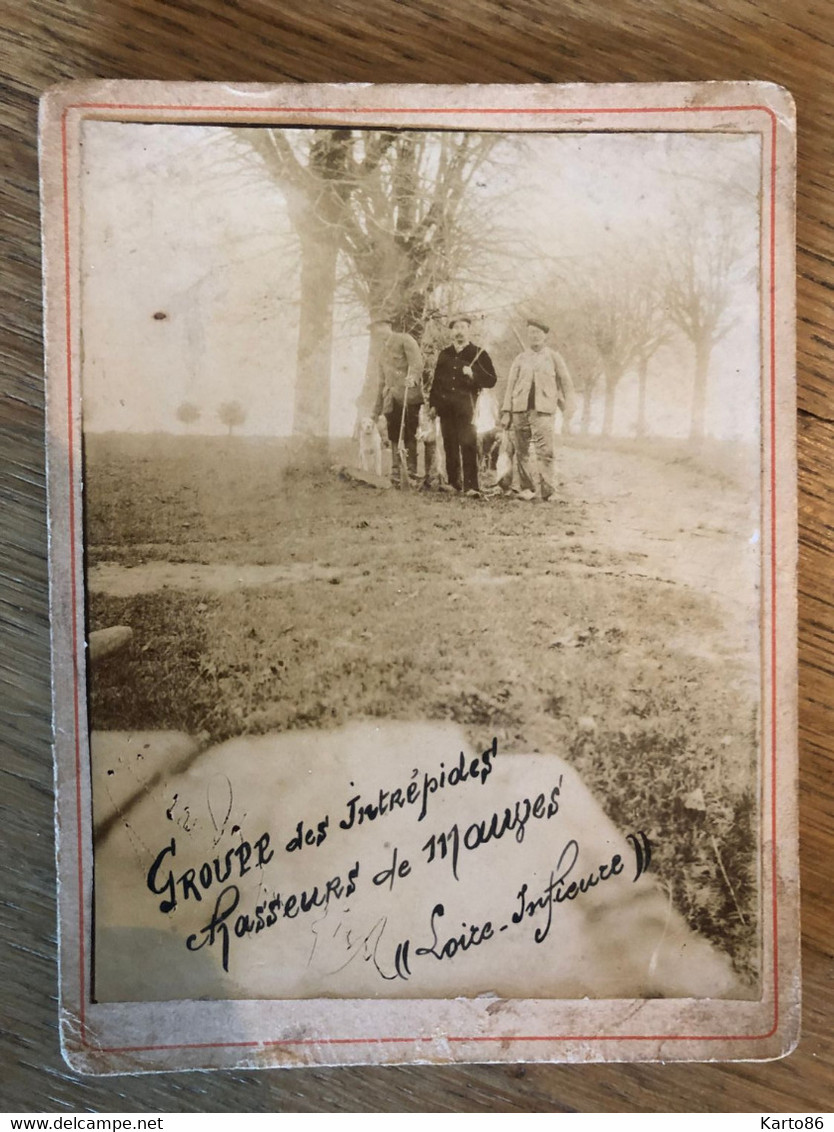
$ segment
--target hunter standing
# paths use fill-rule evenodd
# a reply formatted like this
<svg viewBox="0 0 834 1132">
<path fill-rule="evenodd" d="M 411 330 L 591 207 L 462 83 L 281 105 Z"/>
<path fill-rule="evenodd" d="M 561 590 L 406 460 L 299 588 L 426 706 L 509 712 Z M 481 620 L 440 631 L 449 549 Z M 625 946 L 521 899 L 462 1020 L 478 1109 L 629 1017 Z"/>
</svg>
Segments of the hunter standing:
<svg viewBox="0 0 834 1132">
<path fill-rule="evenodd" d="M 530 450 L 531 440 L 535 450 L 541 500 L 547 502 L 553 498 L 555 490 L 554 457 L 556 410 L 561 409 L 566 422 L 573 415 L 575 404 L 574 386 L 563 357 L 545 342 L 550 327 L 543 321 L 529 319 L 527 325 L 528 348 L 516 356 L 510 369 L 502 409 L 502 427 L 510 428 L 516 457 L 521 497 L 527 499 L 535 498 L 536 488 L 530 465 Z"/>
<path fill-rule="evenodd" d="M 446 471 L 449 484 L 458 491 L 470 494 L 479 493 L 477 436 L 474 419 L 478 393 L 481 389 L 495 387 L 497 377 L 492 360 L 483 348 L 479 348 L 470 341 L 471 320 L 464 316 L 458 316 L 449 323 L 452 334 L 452 344 L 438 354 L 430 395 L 430 406 L 439 416 L 446 459 Z"/>
<path fill-rule="evenodd" d="M 414 478 L 417 473 L 417 430 L 420 406 L 423 401 L 422 380 L 423 359 L 419 346 L 411 335 L 394 331 L 391 321 L 385 317 L 373 321 L 370 326 L 372 336 L 377 336 L 376 349 L 378 383 L 372 417 L 385 416 L 389 441 L 395 454 L 402 434 L 409 476 Z M 392 465 L 392 482 L 399 485 L 400 465 L 395 455 Z"/>
</svg>

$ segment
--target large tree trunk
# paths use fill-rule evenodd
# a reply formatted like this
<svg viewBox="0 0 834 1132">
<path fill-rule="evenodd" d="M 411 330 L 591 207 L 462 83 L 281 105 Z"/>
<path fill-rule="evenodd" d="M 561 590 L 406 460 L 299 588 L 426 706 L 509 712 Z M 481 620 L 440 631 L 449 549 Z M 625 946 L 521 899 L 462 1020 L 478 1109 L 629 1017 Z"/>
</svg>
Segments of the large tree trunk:
<svg viewBox="0 0 834 1132">
<path fill-rule="evenodd" d="M 379 362 L 382 346 L 382 340 L 379 334 L 371 331 L 369 337 L 369 347 L 363 386 L 357 402 L 357 415 L 358 421 L 373 416 L 379 390 Z"/>
<path fill-rule="evenodd" d="M 590 431 L 593 394 L 597 384 L 596 376 L 592 379 L 586 379 L 583 391 L 583 400 L 582 411 L 580 421 L 580 435 L 588 435 Z"/>
<path fill-rule="evenodd" d="M 690 440 L 699 441 L 705 437 L 705 424 L 708 382 L 708 372 L 711 349 L 711 345 L 706 341 L 702 339 L 695 341 L 695 371 L 692 402 L 690 434 Z"/>
<path fill-rule="evenodd" d="M 612 434 L 614 409 L 616 389 L 619 375 L 613 371 L 608 370 L 605 375 L 605 390 L 604 411 L 602 431 L 602 435 L 607 437 Z"/>
<path fill-rule="evenodd" d="M 303 455 L 318 461 L 326 460 L 329 448 L 332 346 L 333 342 L 333 315 L 338 247 L 336 239 L 328 235 L 323 238 L 315 234 L 301 233 L 301 262 L 300 307 L 293 427 L 293 435 L 301 439 Z"/>
<path fill-rule="evenodd" d="M 636 428 L 636 436 L 639 438 L 645 437 L 647 433 L 646 418 L 646 396 L 647 382 L 648 360 L 646 357 L 640 357 L 638 364 L 638 406 Z"/>
<path fill-rule="evenodd" d="M 389 317 L 396 331 L 413 332 L 413 321 L 410 309 L 414 281 L 416 277 L 416 268 L 410 257 L 408 250 L 392 234 L 382 233 L 373 242 L 371 253 L 365 257 L 364 266 L 367 287 L 369 311 L 373 317 Z"/>
</svg>

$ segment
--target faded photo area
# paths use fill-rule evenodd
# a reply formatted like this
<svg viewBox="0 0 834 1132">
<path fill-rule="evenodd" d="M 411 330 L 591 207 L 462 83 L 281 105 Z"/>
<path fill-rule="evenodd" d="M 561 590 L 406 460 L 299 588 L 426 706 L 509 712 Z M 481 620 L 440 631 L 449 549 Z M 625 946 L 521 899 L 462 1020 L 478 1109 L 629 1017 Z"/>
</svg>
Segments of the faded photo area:
<svg viewBox="0 0 834 1132">
<path fill-rule="evenodd" d="M 163 125 L 87 121 L 83 125 L 81 310 L 88 686 L 94 825 L 94 998 L 101 1000 L 413 997 L 757 999 L 760 995 L 760 205 L 761 155 L 758 135 L 686 132 L 527 133 Z"/>
</svg>

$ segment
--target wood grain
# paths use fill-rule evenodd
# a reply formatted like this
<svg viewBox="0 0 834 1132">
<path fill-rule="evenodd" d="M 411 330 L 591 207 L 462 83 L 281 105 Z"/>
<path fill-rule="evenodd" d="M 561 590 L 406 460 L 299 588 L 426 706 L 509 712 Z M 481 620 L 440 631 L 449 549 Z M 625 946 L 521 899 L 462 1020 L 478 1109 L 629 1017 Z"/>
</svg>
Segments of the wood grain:
<svg viewBox="0 0 834 1132">
<path fill-rule="evenodd" d="M 769 0 L 587 1 L 515 0 L 414 1 L 308 0 L 304 5 L 196 0 L 26 0 L 7 11 L 2 42 L 4 197 L 2 231 L 5 268 L 0 332 L 0 492 L 3 532 L 0 567 L 0 746 L 2 750 L 3 934 L 7 944 L 0 955 L 0 1039 L 4 1067 L 0 1105 L 6 1111 L 261 1111 L 326 1112 L 755 1111 L 820 1112 L 833 1108 L 834 941 L 828 888 L 833 845 L 834 623 L 830 585 L 834 420 L 831 305 L 834 286 L 831 138 L 834 113 L 834 4 L 829 0 Z M 805 1007 L 802 1044 L 792 1056 L 776 1064 L 489 1067 L 313 1070 L 82 1079 L 67 1070 L 58 1050 L 46 546 L 36 125 L 36 96 L 55 81 L 83 77 L 285 81 L 487 82 L 760 79 L 783 83 L 796 97 L 800 122 L 798 212 L 800 557 L 801 805 Z"/>
</svg>

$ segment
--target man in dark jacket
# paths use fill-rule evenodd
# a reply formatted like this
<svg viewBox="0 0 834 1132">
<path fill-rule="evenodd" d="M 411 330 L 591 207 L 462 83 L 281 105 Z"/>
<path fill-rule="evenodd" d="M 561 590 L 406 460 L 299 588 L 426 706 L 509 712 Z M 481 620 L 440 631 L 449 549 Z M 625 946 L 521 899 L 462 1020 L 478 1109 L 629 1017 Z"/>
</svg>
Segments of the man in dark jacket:
<svg viewBox="0 0 834 1132">
<path fill-rule="evenodd" d="M 483 388 L 495 387 L 497 376 L 492 361 L 484 349 L 477 346 L 470 341 L 471 320 L 464 316 L 457 316 L 449 323 L 452 334 L 452 344 L 440 352 L 437 361 L 429 399 L 430 406 L 439 416 L 446 459 L 446 470 L 449 483 L 454 489 L 470 494 L 478 493 L 478 451 L 474 416 L 478 393 Z"/>
</svg>

